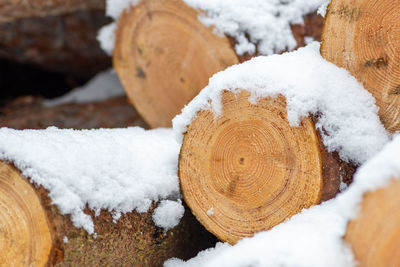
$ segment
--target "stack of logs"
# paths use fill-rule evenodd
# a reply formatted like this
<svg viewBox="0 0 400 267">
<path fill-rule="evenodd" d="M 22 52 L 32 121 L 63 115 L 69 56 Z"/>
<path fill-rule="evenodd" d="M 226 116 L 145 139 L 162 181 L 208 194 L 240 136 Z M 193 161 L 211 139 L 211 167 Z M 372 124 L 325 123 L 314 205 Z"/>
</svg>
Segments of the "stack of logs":
<svg viewBox="0 0 400 267">
<path fill-rule="evenodd" d="M 339 190 L 341 176 L 350 184 L 356 166 L 341 161 L 337 154 L 327 152 L 314 125 L 314 118 L 306 118 L 298 128 L 290 127 L 286 117 L 286 103 L 283 97 L 263 99 L 254 105 L 248 102 L 248 92 L 243 92 L 236 96 L 227 92 L 222 95 L 223 113 L 216 121 L 209 111 L 199 111 L 184 136 L 179 163 L 179 175 L 182 193 L 187 204 L 200 223 L 221 240 L 233 244 L 244 237 L 251 236 L 256 232 L 269 229 L 304 209 L 335 197 Z M 180 0 L 143 0 L 136 6 L 123 13 L 118 23 L 113 63 L 129 98 L 138 112 L 150 127 L 169 127 L 172 119 L 207 83 L 211 74 L 248 59 L 254 55 L 237 56 L 233 48 L 234 40 L 228 36 L 223 37 L 213 34 L 213 29 L 205 26 L 197 19 L 199 12 L 187 6 Z M 110 215 L 105 213 L 95 220 L 100 240 L 96 240 L 71 226 L 69 220 L 61 216 L 50 203 L 45 190 L 34 188 L 22 179 L 19 172 L 3 163 L 0 167 L 0 189 L 6 193 L 0 199 L 0 214 L 3 219 L 13 206 L 13 222 L 20 220 L 27 222 L 22 230 L 10 226 L 0 233 L 0 241 L 11 240 L 6 246 L 19 248 L 14 253 L 0 253 L 0 259 L 19 264 L 98 264 L 111 263 L 153 265 L 161 264 L 161 260 L 155 261 L 159 253 L 183 257 L 192 255 L 170 254 L 171 246 L 186 247 L 189 241 L 200 239 L 197 233 L 188 238 L 188 218 L 183 220 L 173 236 L 163 237 L 151 223 L 148 215 L 127 214 L 116 225 L 110 226 Z M 400 129 L 400 3 L 392 0 L 332 0 L 325 19 L 322 39 L 321 54 L 326 59 L 350 71 L 377 100 L 381 119 L 387 130 L 392 133 Z M 364 266 L 394 266 L 400 262 L 395 249 L 400 242 L 400 216 L 393 216 L 393 211 L 398 209 L 400 186 L 398 182 L 365 196 L 360 216 L 349 224 L 345 238 L 351 245 L 359 262 Z M 318 40 L 321 33 L 322 18 L 310 13 L 305 19 L 305 26 L 293 25 L 292 29 L 299 45 L 304 45 L 304 36 L 312 36 Z M 79 10 L 91 7 L 104 8 L 95 1 L 86 1 L 87 5 L 77 1 L 66 1 L 69 5 L 29 9 L 29 15 L 60 14 L 66 10 Z M 0 13 L 0 19 L 11 20 L 22 16 L 24 6 L 13 6 L 6 0 L 7 12 Z M 65 234 L 76 237 L 70 245 L 60 242 Z M 30 198 L 20 196 L 26 190 Z M 143 255 L 143 251 L 151 251 L 150 255 Z"/>
</svg>

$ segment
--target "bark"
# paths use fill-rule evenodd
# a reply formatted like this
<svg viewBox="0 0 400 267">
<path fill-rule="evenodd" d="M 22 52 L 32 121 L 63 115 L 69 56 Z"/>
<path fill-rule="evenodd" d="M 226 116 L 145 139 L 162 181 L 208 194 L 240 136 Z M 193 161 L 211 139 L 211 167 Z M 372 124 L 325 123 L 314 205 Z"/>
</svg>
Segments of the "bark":
<svg viewBox="0 0 400 267">
<path fill-rule="evenodd" d="M 47 70 L 64 73 L 72 74 L 80 77 L 87 78 L 111 65 L 110 58 L 101 49 L 96 38 L 98 30 L 110 21 L 105 16 L 103 11 L 86 10 L 58 16 L 53 16 L 26 18 L 13 21 L 0 23 L 0 58 L 27 64 L 33 64 Z"/>
<path fill-rule="evenodd" d="M 52 107 L 43 106 L 41 98 L 27 97 L 22 97 L 0 108 L 0 127 L 7 127 L 17 129 L 43 129 L 53 125 L 59 128 L 90 129 L 95 128 L 115 128 L 133 126 L 138 126 L 148 128 L 146 124 L 139 116 L 133 107 L 128 102 L 125 97 L 101 101 L 96 103 L 74 104 L 68 104 Z"/>
<path fill-rule="evenodd" d="M 239 240 L 260 231 L 267 230 L 282 222 L 306 208 L 332 198 L 340 191 L 341 177 L 349 183 L 356 167 L 340 160 L 337 154 L 327 151 L 315 129 L 313 119 L 305 119 L 299 127 L 290 127 L 286 117 L 286 105 L 284 97 L 262 99 L 255 105 L 248 103 L 249 93 L 245 92 L 236 95 L 225 91 L 222 96 L 223 114 L 216 119 L 211 111 L 200 111 L 189 126 L 184 136 L 179 162 L 179 175 L 182 193 L 186 202 L 199 221 L 211 232 L 221 240 L 234 244 Z"/>
<path fill-rule="evenodd" d="M 69 13 L 75 12 L 75 11 L 92 9 L 105 10 L 105 1 L 101 0 L 27 0 L 23 1 L 7 0 L 0 0 L 0 22 L 11 21 L 21 19 L 21 18 L 38 17 L 54 16 Z"/>
<path fill-rule="evenodd" d="M 133 212 L 123 215 L 115 224 L 110 213 L 104 211 L 96 218 L 92 212 L 86 211 L 94 219 L 96 236 L 88 234 L 85 230 L 75 228 L 71 223 L 69 216 L 62 216 L 56 207 L 52 205 L 47 192 L 42 188 L 35 188 L 11 166 L 0 162 L 0 189 L 3 193 L 0 197 L 0 210 L 2 229 L 0 233 L 1 247 L 0 257 L 2 264 L 10 266 L 107 266 L 111 265 L 126 266 L 162 266 L 163 262 L 171 257 L 188 258 L 193 257 L 199 251 L 215 244 L 215 240 L 198 224 L 188 211 L 178 226 L 170 231 L 166 232 L 156 227 L 152 221 L 151 212 L 140 214 Z"/>
</svg>

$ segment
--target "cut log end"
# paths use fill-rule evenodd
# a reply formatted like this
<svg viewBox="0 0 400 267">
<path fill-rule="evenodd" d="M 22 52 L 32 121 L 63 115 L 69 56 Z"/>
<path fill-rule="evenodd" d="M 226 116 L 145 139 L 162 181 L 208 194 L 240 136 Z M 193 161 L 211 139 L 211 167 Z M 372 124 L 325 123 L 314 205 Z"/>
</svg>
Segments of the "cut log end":
<svg viewBox="0 0 400 267">
<path fill-rule="evenodd" d="M 391 132 L 400 131 L 400 67 L 398 63 L 400 59 L 400 1 L 384 0 L 333 0 L 329 7 L 324 26 L 321 51 L 323 57 L 341 67 L 345 68 L 362 83 L 367 90 L 376 98 L 380 117 L 386 128 Z"/>
<path fill-rule="evenodd" d="M 46 214 L 41 205 L 40 200 L 31 186 L 26 180 L 22 179 L 17 171 L 8 165 L 0 162 L 0 237 L 0 262 L 6 266 L 44 266 L 48 261 L 52 245 L 52 241 L 50 229 L 47 220 Z"/>
<path fill-rule="evenodd" d="M 179 175 L 182 192 L 186 202 L 201 223 L 221 240 L 234 244 L 244 237 L 251 236 L 256 232 L 269 229 L 302 210 L 320 202 L 323 189 L 322 164 L 318 138 L 313 124 L 310 119 L 305 119 L 299 127 L 290 127 L 286 117 L 286 105 L 283 97 L 262 99 L 255 106 L 248 101 L 249 93 L 243 92 L 236 95 L 230 92 L 224 92 L 222 98 L 223 112 L 218 119 L 214 121 L 214 114 L 208 111 L 200 111 L 185 133 L 179 161 Z"/>
<path fill-rule="evenodd" d="M 388 186 L 371 193 L 366 194 L 362 202 L 361 212 L 357 218 L 349 223 L 345 237 L 345 240 L 349 243 L 360 266 L 400 266 L 400 252 L 399 248 L 400 240 L 400 179 L 397 179 Z"/>
<path fill-rule="evenodd" d="M 85 210 L 93 219 L 96 235 L 89 235 L 85 230 L 76 228 L 72 224 L 70 217 L 61 215 L 57 207 L 52 204 L 47 192 L 43 187 L 35 188 L 14 168 L 0 161 L 0 266 L 161 266 L 165 260 L 174 257 L 185 259 L 195 256 L 198 251 L 215 245 L 215 238 L 203 229 L 200 226 L 190 213 L 186 212 L 179 225 L 167 232 L 156 227 L 152 220 L 152 210 L 146 213 L 139 214 L 135 212 L 123 214 L 117 222 L 113 222 L 112 214 L 102 210 L 98 216 L 94 216 L 94 211 Z"/>
<path fill-rule="evenodd" d="M 128 95 L 138 111 L 151 127 L 171 126 L 171 120 L 201 89 L 207 85 L 209 77 L 231 65 L 238 63 L 238 59 L 227 38 L 215 35 L 212 29 L 205 26 L 197 19 L 198 13 L 193 9 L 187 6 L 181 0 L 170 0 L 162 1 L 155 0 L 151 1 L 144 1 L 127 11 L 121 16 L 116 33 L 116 46 L 114 52 L 114 65 Z"/>
</svg>

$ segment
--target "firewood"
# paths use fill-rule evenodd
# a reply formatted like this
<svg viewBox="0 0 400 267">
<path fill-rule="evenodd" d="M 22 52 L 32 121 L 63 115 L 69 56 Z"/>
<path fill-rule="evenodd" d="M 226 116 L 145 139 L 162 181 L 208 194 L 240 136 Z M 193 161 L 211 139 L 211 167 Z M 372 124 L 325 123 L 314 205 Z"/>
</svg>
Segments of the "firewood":
<svg viewBox="0 0 400 267">
<path fill-rule="evenodd" d="M 0 22 L 0 57 L 8 60 L 14 62 L 36 66 L 49 71 L 69 74 L 86 79 L 91 77 L 98 72 L 107 68 L 111 65 L 111 60 L 101 49 L 96 38 L 98 30 L 110 21 L 104 16 L 104 11 L 92 10 L 84 10 L 71 13 L 54 16 L 23 18 L 8 22 Z"/>
<path fill-rule="evenodd" d="M 284 97 L 262 99 L 256 104 L 252 104 L 248 101 L 249 95 L 245 90 L 238 94 L 225 91 L 222 96 L 222 114 L 216 120 L 213 112 L 204 110 L 199 111 L 184 135 L 179 162 L 179 175 L 182 193 L 186 202 L 199 221 L 211 232 L 221 240 L 234 244 L 239 240 L 260 231 L 269 229 L 304 209 L 333 197 L 339 192 L 340 176 L 349 177 L 354 170 L 347 164 L 341 161 L 338 156 L 326 151 L 317 133 L 312 119 L 306 118 L 299 127 L 291 127 L 287 119 L 286 103 Z"/>
<path fill-rule="evenodd" d="M 384 125 L 391 133 L 400 130 L 400 15 L 400 1 L 384 0 L 379 1 L 371 0 L 364 1 L 360 0 L 332 0 L 327 13 L 323 31 L 321 52 L 324 57 L 335 64 L 346 69 L 361 82 L 364 86 L 375 98 L 380 109 L 379 114 Z"/>
<path fill-rule="evenodd" d="M 142 2 L 122 15 L 119 21 L 116 36 L 116 46 L 114 52 L 114 66 L 119 75 L 128 95 L 138 111 L 151 127 L 170 126 L 171 120 L 202 88 L 206 86 L 209 78 L 215 73 L 239 62 L 235 53 L 231 47 L 229 39 L 215 35 L 212 30 L 203 25 L 197 18 L 198 14 L 195 10 L 187 6 L 181 0 L 169 0 L 165 1 L 151 0 Z"/>
<path fill-rule="evenodd" d="M 233 48 L 235 41 L 230 36 L 217 36 L 212 27 L 207 27 L 198 20 L 199 12 L 188 6 L 181 0 L 148 0 L 140 3 L 124 12 L 119 20 L 116 32 L 115 48 L 113 53 L 114 66 L 118 73 L 126 91 L 131 101 L 147 123 L 152 127 L 171 126 L 171 120 L 208 82 L 209 78 L 217 72 L 237 63 L 250 59 L 253 55 L 245 54 L 239 57 Z M 321 18 L 311 14 L 305 18 L 305 27 L 297 26 L 292 27 L 294 35 L 300 46 L 304 44 L 304 36 L 310 36 L 319 39 Z"/>
<path fill-rule="evenodd" d="M 181 257 L 188 258 L 194 256 L 199 249 L 204 249 L 213 245 L 213 241 L 189 214 L 185 215 L 180 224 L 172 230 L 166 232 L 156 227 L 152 221 L 151 212 L 140 214 L 133 212 L 124 214 L 115 224 L 110 213 L 102 211 L 100 215 L 95 217 L 93 212 L 88 212 L 94 220 L 96 235 L 89 235 L 85 230 L 75 228 L 70 221 L 70 216 L 62 216 L 56 206 L 52 205 L 46 189 L 34 187 L 15 168 L 7 164 L 0 162 L 0 259 L 1 265 L 8 266 L 101 266 L 109 265 L 130 266 L 161 266 L 164 261 L 172 257 Z"/>
<path fill-rule="evenodd" d="M 13 0 L 0 0 L 0 22 L 17 20 L 17 19 L 33 17 L 42 17 L 60 15 L 82 10 L 94 9 L 105 10 L 105 1 L 101 0 L 32 0 L 17 1 Z"/>
<path fill-rule="evenodd" d="M 399 248 L 400 240 L 400 179 L 394 180 L 388 186 L 366 194 L 363 199 L 360 213 L 357 218 L 350 222 L 347 228 L 347 232 L 344 238 L 349 244 L 353 251 L 356 259 L 360 266 L 368 267 L 369 266 L 400 266 Z"/>
</svg>

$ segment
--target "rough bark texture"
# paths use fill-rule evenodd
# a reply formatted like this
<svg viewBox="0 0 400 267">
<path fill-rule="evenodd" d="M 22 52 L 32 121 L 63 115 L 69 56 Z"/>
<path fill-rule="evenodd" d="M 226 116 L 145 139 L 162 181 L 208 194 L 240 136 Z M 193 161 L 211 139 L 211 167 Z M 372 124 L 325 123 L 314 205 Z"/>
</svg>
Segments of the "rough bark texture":
<svg viewBox="0 0 400 267">
<path fill-rule="evenodd" d="M 0 22 L 16 20 L 21 18 L 34 17 L 38 17 L 51 16 L 74 12 L 80 10 L 96 9 L 105 10 L 105 0 L 26 0 L 22 1 L 14 0 L 0 0 Z"/>
<path fill-rule="evenodd" d="M 4 58 L 10 60 L 25 63 L 34 64 L 48 70 L 66 73 L 71 73 L 78 76 L 87 78 L 101 70 L 109 67 L 111 63 L 110 58 L 101 49 L 96 38 L 98 29 L 110 21 L 105 16 L 103 11 L 80 11 L 60 16 L 35 17 L 0 23 L 0 58 Z"/>
<path fill-rule="evenodd" d="M 147 128 L 146 124 L 139 116 L 135 110 L 127 101 L 125 97 L 111 99 L 96 103 L 78 104 L 68 104 L 52 107 L 44 107 L 41 99 L 32 97 L 21 97 L 0 108 L 0 127 L 7 127 L 17 129 L 41 129 L 53 126 L 60 128 L 90 129 L 91 128 L 112 128 L 132 126 L 139 126 Z"/>
<path fill-rule="evenodd" d="M 179 225 L 170 231 L 166 232 L 156 227 L 152 220 L 152 210 L 146 213 L 140 214 L 132 212 L 122 216 L 115 224 L 111 215 L 107 212 L 103 212 L 96 218 L 92 212 L 86 212 L 94 218 L 96 236 L 88 234 L 85 230 L 75 228 L 72 224 L 69 216 L 62 216 L 56 207 L 52 205 L 46 191 L 42 188 L 24 189 L 24 193 L 16 190 L 22 186 L 13 187 L 19 183 L 26 184 L 16 169 L 10 171 L 9 167 L 0 162 L 0 189 L 5 190 L 6 194 L 0 197 L 0 218 L 7 218 L 10 213 L 12 222 L 8 219 L 0 220 L 3 230 L 0 234 L 0 240 L 11 245 L 7 248 L 13 251 L 21 250 L 27 255 L 18 255 L 18 261 L 14 257 L 10 258 L 8 253 L 4 254 L 0 252 L 0 256 L 6 264 L 43 266 L 43 261 L 52 266 L 162 266 L 163 262 L 172 257 L 177 257 L 187 259 L 194 256 L 199 251 L 215 244 L 215 239 L 200 226 L 188 210 Z M 29 205 L 19 202 L 21 197 L 27 198 L 38 197 L 40 205 L 36 206 L 36 210 L 30 211 Z M 41 208 L 47 218 L 47 228 L 42 221 L 38 227 L 36 220 Z M 24 240 L 24 233 L 18 233 L 14 231 L 14 227 L 18 229 L 29 229 L 26 233 L 29 245 L 27 250 Z M 51 238 L 43 239 L 44 232 L 38 237 L 39 233 L 36 229 L 40 227 L 50 233 Z M 26 215 L 13 214 L 14 205 Z M 14 176 L 12 181 L 7 181 L 10 175 Z M 9 200 L 15 197 L 15 204 Z M 44 251 L 41 253 L 34 253 L 37 251 Z M 36 226 L 31 229 L 31 225 Z"/>
</svg>

